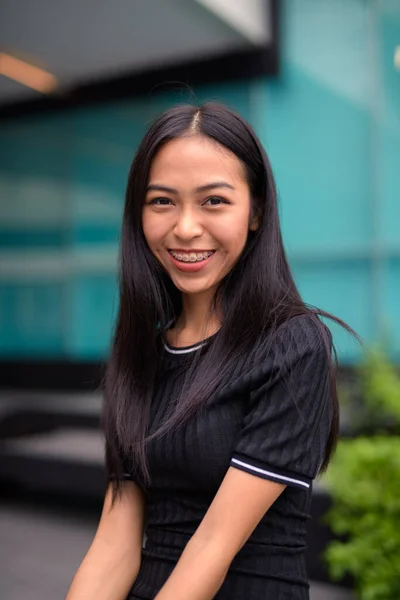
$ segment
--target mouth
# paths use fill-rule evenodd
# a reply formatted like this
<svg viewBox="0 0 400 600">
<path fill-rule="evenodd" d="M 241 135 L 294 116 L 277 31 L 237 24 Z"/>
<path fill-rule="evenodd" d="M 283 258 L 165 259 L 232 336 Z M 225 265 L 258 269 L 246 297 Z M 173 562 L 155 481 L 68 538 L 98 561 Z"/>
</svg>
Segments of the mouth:
<svg viewBox="0 0 400 600">
<path fill-rule="evenodd" d="M 199 263 L 204 261 L 210 258 L 215 252 L 215 250 L 195 251 L 189 252 L 177 251 L 169 249 L 168 250 L 169 253 L 176 261 L 186 263 Z"/>
</svg>

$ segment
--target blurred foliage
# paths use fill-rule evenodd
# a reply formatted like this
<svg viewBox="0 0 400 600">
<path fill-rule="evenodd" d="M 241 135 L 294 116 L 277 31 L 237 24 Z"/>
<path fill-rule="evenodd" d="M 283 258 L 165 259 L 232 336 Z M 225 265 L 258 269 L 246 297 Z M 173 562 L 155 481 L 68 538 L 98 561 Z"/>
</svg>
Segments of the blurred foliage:
<svg viewBox="0 0 400 600">
<path fill-rule="evenodd" d="M 363 400 L 363 415 L 360 422 L 368 423 L 371 434 L 339 441 L 336 453 L 325 477 L 332 499 L 332 507 L 327 515 L 327 521 L 333 532 L 341 538 L 332 542 L 327 549 L 325 556 L 331 576 L 335 581 L 350 573 L 354 581 L 357 595 L 360 600 L 400 600 L 400 376 L 383 349 L 377 348 L 368 352 L 364 362 L 358 369 L 358 378 Z"/>
<path fill-rule="evenodd" d="M 382 423 L 385 418 L 392 418 L 397 433 L 400 434 L 400 377 L 394 365 L 390 363 L 384 350 L 377 348 L 372 350 L 366 355 L 366 359 L 359 369 L 361 388 L 368 413 L 369 418 L 374 419 L 377 425 Z"/>
<path fill-rule="evenodd" d="M 400 434 L 400 399 L 399 376 L 395 366 L 389 362 L 385 349 L 376 347 L 366 352 L 364 361 L 356 369 L 356 380 L 350 384 L 339 384 L 339 392 L 342 415 L 347 422 L 347 433 L 373 435 L 379 432 L 386 433 Z"/>
</svg>

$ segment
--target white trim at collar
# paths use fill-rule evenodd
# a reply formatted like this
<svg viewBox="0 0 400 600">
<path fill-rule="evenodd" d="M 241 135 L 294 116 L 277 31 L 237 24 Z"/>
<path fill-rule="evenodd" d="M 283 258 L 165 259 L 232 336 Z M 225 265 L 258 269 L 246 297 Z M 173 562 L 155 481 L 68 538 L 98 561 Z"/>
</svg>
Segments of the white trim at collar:
<svg viewBox="0 0 400 600">
<path fill-rule="evenodd" d="M 165 349 L 169 352 L 173 354 L 183 354 L 192 352 L 201 348 L 204 344 L 204 342 L 199 344 L 192 347 L 179 349 L 175 349 L 171 348 L 165 343 L 164 344 Z"/>
</svg>

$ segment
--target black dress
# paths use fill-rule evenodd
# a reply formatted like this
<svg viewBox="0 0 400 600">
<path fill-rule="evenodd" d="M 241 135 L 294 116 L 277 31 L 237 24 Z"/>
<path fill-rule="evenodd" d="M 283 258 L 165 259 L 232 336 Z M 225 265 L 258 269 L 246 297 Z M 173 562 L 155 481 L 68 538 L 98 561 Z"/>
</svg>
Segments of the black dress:
<svg viewBox="0 0 400 600">
<path fill-rule="evenodd" d="M 146 491 L 146 543 L 142 553 L 142 564 L 137 578 L 128 596 L 129 600 L 152 600 L 170 575 L 186 544 L 199 526 L 229 467 L 241 469 L 254 476 L 286 484 L 285 490 L 266 513 L 246 543 L 233 560 L 223 584 L 215 596 L 216 600 L 309 600 L 309 589 L 304 556 L 313 480 L 318 473 L 324 455 L 332 418 L 328 372 L 328 361 L 320 330 L 310 316 L 301 315 L 290 319 L 277 330 L 266 355 L 261 344 L 240 360 L 228 381 L 221 379 L 221 386 L 199 415 L 176 430 L 150 443 L 147 452 L 152 484 Z M 184 348 L 173 348 L 165 344 L 162 361 L 163 371 L 158 379 L 152 405 L 150 432 L 159 426 L 181 388 L 186 368 L 196 352 L 204 352 L 204 343 Z M 125 477 L 139 481 L 126 466 L 128 462 L 122 458 L 126 471 Z M 325 326 L 327 341 L 331 342 L 330 332 Z M 205 344 L 212 343 L 213 335 Z"/>
</svg>

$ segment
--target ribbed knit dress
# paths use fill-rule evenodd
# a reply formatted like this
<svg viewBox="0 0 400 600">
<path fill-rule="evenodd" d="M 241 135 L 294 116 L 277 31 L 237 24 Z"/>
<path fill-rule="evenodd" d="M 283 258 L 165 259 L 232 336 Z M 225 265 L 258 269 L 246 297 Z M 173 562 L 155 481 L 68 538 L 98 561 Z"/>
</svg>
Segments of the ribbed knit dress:
<svg viewBox="0 0 400 600">
<path fill-rule="evenodd" d="M 186 545 L 204 517 L 229 467 L 240 469 L 251 475 L 288 485 L 265 514 L 231 564 L 225 580 L 214 598 L 221 600 L 309 600 L 309 590 L 304 555 L 313 479 L 317 476 L 324 456 L 332 419 L 332 410 L 329 381 L 329 363 L 320 330 L 313 319 L 306 315 L 300 315 L 292 318 L 278 328 L 267 350 L 262 342 L 240 359 L 228 380 L 221 379 L 221 385 L 199 414 L 172 432 L 151 442 L 146 449 L 153 484 L 146 488 L 145 546 L 142 551 L 142 562 L 138 576 L 128 596 L 129 600 L 152 600 L 169 577 Z M 197 352 L 205 352 L 217 334 L 199 344 L 184 348 L 174 348 L 163 341 L 162 367 L 156 385 L 151 408 L 150 433 L 160 426 L 181 388 L 186 369 Z M 142 486 L 140 479 L 129 466 L 129 460 L 121 456 L 125 479 L 132 479 Z M 330 330 L 325 326 L 327 343 L 331 343 Z"/>
</svg>

